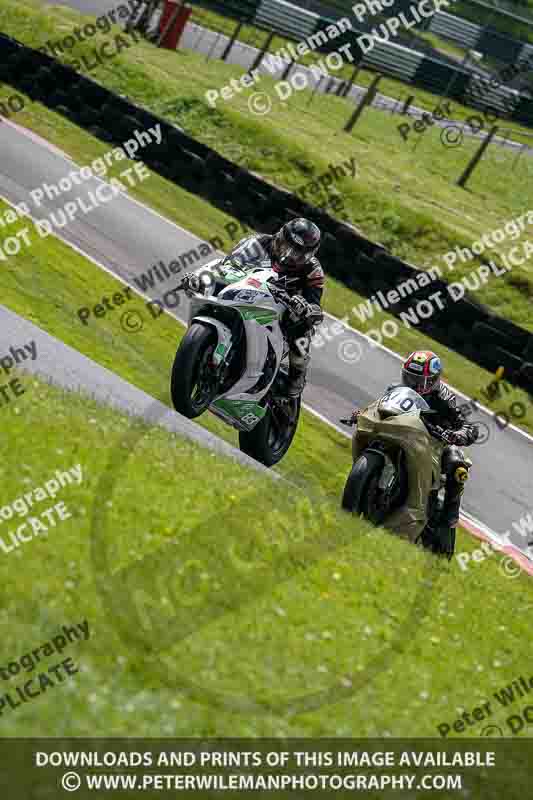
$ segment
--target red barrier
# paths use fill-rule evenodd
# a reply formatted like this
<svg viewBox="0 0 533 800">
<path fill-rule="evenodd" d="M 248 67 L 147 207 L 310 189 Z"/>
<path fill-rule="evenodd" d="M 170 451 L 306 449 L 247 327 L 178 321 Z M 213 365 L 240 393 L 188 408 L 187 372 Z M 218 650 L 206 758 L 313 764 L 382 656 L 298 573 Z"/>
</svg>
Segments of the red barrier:
<svg viewBox="0 0 533 800">
<path fill-rule="evenodd" d="M 179 0 L 165 0 L 165 7 L 160 22 L 159 30 L 161 34 L 165 33 L 164 37 L 161 42 L 160 46 L 167 49 L 176 50 L 182 35 L 183 31 L 192 12 L 192 6 L 183 5 L 175 19 L 173 20 Z"/>
</svg>

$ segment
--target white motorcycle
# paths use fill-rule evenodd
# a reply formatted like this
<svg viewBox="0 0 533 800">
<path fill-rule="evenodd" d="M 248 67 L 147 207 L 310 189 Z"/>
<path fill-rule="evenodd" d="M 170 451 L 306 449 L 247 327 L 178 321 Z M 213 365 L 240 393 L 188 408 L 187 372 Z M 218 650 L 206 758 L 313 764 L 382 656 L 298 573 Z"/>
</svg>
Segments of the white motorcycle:
<svg viewBox="0 0 533 800">
<path fill-rule="evenodd" d="M 179 346 L 172 369 L 171 394 L 173 405 L 178 412 L 193 420 L 208 410 L 239 431 L 239 444 L 241 450 L 268 467 L 278 463 L 288 451 L 297 429 L 301 404 L 300 398 L 289 398 L 287 393 L 289 348 L 280 323 L 286 312 L 294 323 L 298 321 L 290 310 L 290 297 L 274 270 L 261 266 L 245 266 L 227 261 L 215 269 L 218 284 L 216 296 L 192 293 L 189 314 L 189 327 Z"/>
</svg>

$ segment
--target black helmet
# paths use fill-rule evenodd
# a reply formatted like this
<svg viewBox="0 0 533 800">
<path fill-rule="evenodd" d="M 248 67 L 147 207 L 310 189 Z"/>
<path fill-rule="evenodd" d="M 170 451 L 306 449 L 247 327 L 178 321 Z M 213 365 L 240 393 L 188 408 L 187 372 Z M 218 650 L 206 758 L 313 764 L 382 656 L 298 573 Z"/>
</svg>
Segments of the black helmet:
<svg viewBox="0 0 533 800">
<path fill-rule="evenodd" d="M 281 272 L 297 270 L 310 262 L 319 249 L 321 238 L 320 229 L 312 222 L 304 218 L 298 218 L 285 224 L 274 237 L 272 248 L 272 258 L 274 269 Z"/>
</svg>

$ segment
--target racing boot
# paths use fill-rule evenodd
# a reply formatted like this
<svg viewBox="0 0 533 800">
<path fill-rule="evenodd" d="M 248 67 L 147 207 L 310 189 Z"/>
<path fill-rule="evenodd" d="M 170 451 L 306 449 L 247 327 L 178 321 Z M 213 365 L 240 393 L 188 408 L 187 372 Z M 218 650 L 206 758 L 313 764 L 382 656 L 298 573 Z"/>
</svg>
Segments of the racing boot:
<svg viewBox="0 0 533 800">
<path fill-rule="evenodd" d="M 464 485 L 455 483 L 446 486 L 446 492 L 443 506 L 440 517 L 439 524 L 441 525 L 455 528 L 459 521 L 460 508 L 462 495 L 464 491 Z"/>
<path fill-rule="evenodd" d="M 465 488 L 465 484 L 469 477 L 469 470 L 472 465 L 471 460 L 465 457 L 464 453 L 456 446 L 451 446 L 446 448 L 443 454 L 443 466 L 446 477 L 446 483 L 444 503 L 441 513 L 439 521 L 441 525 L 455 528 L 459 521 L 459 516 L 462 496 Z"/>
<path fill-rule="evenodd" d="M 300 397 L 304 389 L 306 382 L 306 375 L 310 357 L 302 347 L 295 349 L 291 346 L 289 357 L 290 361 L 287 392 L 289 398 L 296 398 Z"/>
<path fill-rule="evenodd" d="M 306 382 L 306 369 L 295 368 L 291 365 L 289 371 L 287 392 L 289 398 L 296 398 L 300 397 L 304 389 Z"/>
<path fill-rule="evenodd" d="M 465 484 L 469 476 L 469 469 L 472 463 L 459 448 L 453 446 L 446 449 L 443 455 L 443 465 L 446 475 L 446 483 L 444 503 L 442 509 L 433 522 L 428 523 L 421 537 L 423 546 L 438 554 L 447 556 L 450 561 L 454 553 L 456 537 L 456 527 L 459 521 L 460 508 L 462 496 L 464 492 Z"/>
</svg>

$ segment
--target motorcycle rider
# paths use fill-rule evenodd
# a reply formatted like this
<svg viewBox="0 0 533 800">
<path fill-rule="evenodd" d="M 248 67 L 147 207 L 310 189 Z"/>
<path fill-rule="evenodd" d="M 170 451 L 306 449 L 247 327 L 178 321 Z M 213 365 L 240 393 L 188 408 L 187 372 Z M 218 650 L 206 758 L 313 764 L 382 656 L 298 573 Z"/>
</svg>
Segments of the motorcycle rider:
<svg viewBox="0 0 533 800">
<path fill-rule="evenodd" d="M 451 555 L 448 544 L 444 544 L 444 551 L 451 557 L 455 535 L 455 529 L 459 521 L 460 506 L 470 463 L 465 457 L 460 448 L 472 445 L 477 440 L 479 433 L 476 426 L 466 423 L 463 415 L 457 406 L 457 398 L 442 381 L 442 364 L 440 359 L 433 351 L 418 351 L 410 354 L 402 366 L 402 385 L 410 388 L 420 394 L 432 409 L 437 412 L 427 425 L 429 431 L 446 442 L 442 457 L 442 470 L 446 477 L 445 497 L 442 512 L 433 529 L 428 525 L 422 536 L 422 543 L 436 552 L 443 552 L 443 542 L 451 542 Z M 356 410 L 352 416 L 352 421 L 355 425 L 360 412 Z"/>
<path fill-rule="evenodd" d="M 295 325 L 286 317 L 283 327 L 289 346 L 289 377 L 288 396 L 294 398 L 299 397 L 304 389 L 310 357 L 310 346 L 313 328 L 324 320 L 321 303 L 325 279 L 323 268 L 316 256 L 321 243 L 321 230 L 312 222 L 304 218 L 297 218 L 287 223 L 274 235 L 260 234 L 244 237 L 223 260 L 250 265 L 251 261 L 256 260 L 259 266 L 271 266 L 280 277 L 285 278 L 285 288 L 291 296 L 291 312 L 298 321 Z M 199 292 L 201 282 L 195 273 L 185 273 L 180 287 Z"/>
</svg>

